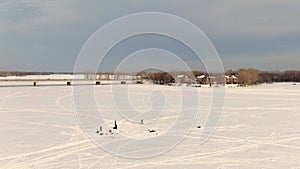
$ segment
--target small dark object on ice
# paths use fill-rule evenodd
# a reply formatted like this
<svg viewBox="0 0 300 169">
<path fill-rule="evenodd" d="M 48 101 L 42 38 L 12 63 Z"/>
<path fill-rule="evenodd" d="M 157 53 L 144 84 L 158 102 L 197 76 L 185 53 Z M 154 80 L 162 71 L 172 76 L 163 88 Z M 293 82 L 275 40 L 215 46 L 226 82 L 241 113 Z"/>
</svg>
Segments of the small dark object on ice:
<svg viewBox="0 0 300 169">
<path fill-rule="evenodd" d="M 201 128 L 201 126 L 197 126 L 197 128 Z"/>
<path fill-rule="evenodd" d="M 157 131 L 153 129 L 149 129 L 147 130 L 151 133 L 155 132 Z"/>
<path fill-rule="evenodd" d="M 117 130 L 117 121 L 115 121 L 115 125 L 114 125 L 113 129 Z"/>
<path fill-rule="evenodd" d="M 142 118 L 141 120 L 141 124 L 144 124 L 144 122 Z"/>
<path fill-rule="evenodd" d="M 99 127 L 99 130 L 96 131 L 97 134 L 101 133 L 99 134 L 102 135 L 103 135 L 102 130 L 102 126 Z"/>
</svg>

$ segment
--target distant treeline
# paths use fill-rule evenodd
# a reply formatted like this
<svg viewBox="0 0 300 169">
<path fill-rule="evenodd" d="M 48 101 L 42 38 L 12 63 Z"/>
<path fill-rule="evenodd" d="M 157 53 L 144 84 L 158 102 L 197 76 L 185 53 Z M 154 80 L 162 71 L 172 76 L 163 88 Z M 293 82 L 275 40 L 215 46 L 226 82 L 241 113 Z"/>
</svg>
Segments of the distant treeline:
<svg viewBox="0 0 300 169">
<path fill-rule="evenodd" d="M 237 77 L 238 79 L 238 83 L 242 85 L 252 85 L 262 83 L 283 82 L 300 82 L 300 71 L 293 70 L 285 71 L 262 71 L 255 69 L 250 68 L 250 69 L 229 70 L 225 72 L 225 75 L 229 77 L 233 75 Z M 144 79 L 148 79 L 153 81 L 154 83 L 159 84 L 163 84 L 174 83 L 175 81 L 176 75 L 185 74 L 189 74 L 185 72 L 139 72 L 138 75 L 142 77 Z M 189 75 L 193 74 L 193 77 L 189 77 L 193 80 L 197 81 L 196 77 L 199 76 L 204 75 L 208 77 L 212 76 L 205 72 L 197 71 L 192 71 Z"/>
<path fill-rule="evenodd" d="M 0 76 L 2 77 L 11 76 L 19 76 L 34 75 L 48 75 L 52 73 L 48 72 L 24 72 L 14 71 L 8 72 L 4 71 L 6 72 L 0 72 Z"/>
<path fill-rule="evenodd" d="M 300 71 L 295 70 L 281 71 L 262 71 L 255 69 L 251 68 L 249 69 L 229 70 L 225 72 L 225 76 L 230 76 L 235 75 L 238 79 L 238 83 L 242 85 L 252 85 L 261 83 L 284 82 L 300 82 Z M 151 72 L 141 71 L 143 72 L 133 73 L 134 75 L 141 76 L 142 79 L 151 80 L 157 84 L 167 84 L 175 82 L 175 78 L 179 75 L 185 75 L 185 81 L 197 81 L 196 77 L 204 75 L 207 77 L 213 77 L 206 72 L 201 71 L 183 72 Z M 16 72 L 10 71 L 12 72 L 0 72 L 0 76 L 15 76 L 38 75 L 45 75 L 54 74 L 56 73 L 50 72 L 22 72 L 14 71 Z M 62 72 L 58 73 L 55 74 L 71 74 L 73 73 L 68 73 Z M 105 72 L 107 73 L 96 73 L 99 74 L 115 74 L 111 73 Z M 122 74 L 120 71 L 118 74 Z M 127 73 L 122 73 L 125 74 Z"/>
<path fill-rule="evenodd" d="M 3 71 L 1 72 L 0 70 L 0 77 L 15 76 L 20 76 L 35 75 L 43 75 L 58 74 L 74 74 L 71 72 L 27 72 L 23 71 L 25 72 L 19 71 Z M 78 74 L 82 74 L 80 73 L 75 73 Z M 86 73 L 81 73 L 84 74 Z"/>
<path fill-rule="evenodd" d="M 272 72 L 264 71 L 260 72 L 259 81 L 260 82 L 300 82 L 300 71 L 294 71 L 290 70 L 292 71 L 276 72 Z"/>
<path fill-rule="evenodd" d="M 153 81 L 154 84 L 168 84 L 173 83 L 180 81 L 186 83 L 193 83 L 198 81 L 199 84 L 199 79 L 196 78 L 199 76 L 205 75 L 205 77 L 209 77 L 210 75 L 206 72 L 201 71 L 183 72 L 143 72 L 145 71 L 135 74 L 141 77 L 143 79 L 145 79 Z"/>
<path fill-rule="evenodd" d="M 250 85 L 262 83 L 282 82 L 300 82 L 300 71 L 293 70 L 283 71 L 262 71 L 255 69 L 240 69 L 236 71 L 230 70 L 225 73 L 228 75 L 236 75 L 238 78 L 240 84 L 245 85 Z"/>
</svg>

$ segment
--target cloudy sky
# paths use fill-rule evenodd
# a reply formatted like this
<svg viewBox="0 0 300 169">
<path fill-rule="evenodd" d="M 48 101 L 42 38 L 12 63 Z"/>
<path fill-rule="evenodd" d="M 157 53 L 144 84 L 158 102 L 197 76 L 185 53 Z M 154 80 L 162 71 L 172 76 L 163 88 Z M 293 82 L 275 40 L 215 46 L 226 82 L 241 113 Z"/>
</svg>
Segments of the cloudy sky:
<svg viewBox="0 0 300 169">
<path fill-rule="evenodd" d="M 231 0 L 199 1 L 177 0 L 168 1 L 156 0 L 128 0 L 124 1 L 98 0 L 81 1 L 77 0 L 0 0 L 0 71 L 10 70 L 29 71 L 73 71 L 74 64 L 81 49 L 90 36 L 101 27 L 113 20 L 126 15 L 141 12 L 161 12 L 173 14 L 189 20 L 203 31 L 213 43 L 223 62 L 225 69 L 236 69 L 244 67 L 251 67 L 266 70 L 287 70 L 300 68 L 300 0 L 253 0 L 249 1 Z M 105 65 L 113 64 L 114 60 L 112 55 Z M 120 51 L 127 55 L 133 49 L 126 51 L 126 47 Z M 155 41 L 153 37 L 143 39 L 148 42 Z M 168 48 L 166 44 L 161 44 L 161 48 Z M 182 49 L 185 56 L 191 54 Z"/>
</svg>

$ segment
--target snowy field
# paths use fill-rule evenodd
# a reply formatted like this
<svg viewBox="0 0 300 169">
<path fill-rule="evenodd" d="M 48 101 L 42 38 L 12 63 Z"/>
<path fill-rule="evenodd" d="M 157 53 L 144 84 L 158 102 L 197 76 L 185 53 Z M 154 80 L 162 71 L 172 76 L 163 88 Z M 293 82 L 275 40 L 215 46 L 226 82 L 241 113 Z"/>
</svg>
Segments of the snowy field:
<svg viewBox="0 0 300 169">
<path fill-rule="evenodd" d="M 104 120 L 109 126 L 113 126 L 114 120 L 118 120 L 118 130 L 113 130 L 111 134 L 108 127 L 103 126 L 103 136 L 96 133 L 98 128 L 91 125 L 94 130 L 88 131 L 89 136 L 83 131 L 78 120 L 73 101 L 72 86 L 42 86 L 0 87 L 0 168 L 6 169 L 13 168 L 17 169 L 38 168 L 74 168 L 86 169 L 90 168 L 133 169 L 169 169 L 228 168 L 232 169 L 239 168 L 245 169 L 250 168 L 300 168 L 300 84 L 279 84 L 263 85 L 246 88 L 227 88 L 224 112 L 223 116 L 213 136 L 203 144 L 199 144 L 199 138 L 208 115 L 211 101 L 211 88 L 185 88 L 151 85 L 116 85 L 112 88 L 108 85 L 93 86 L 95 98 Z M 172 126 L 180 114 L 181 110 L 188 112 L 191 106 L 180 107 L 181 99 L 188 101 L 193 97 L 186 97 L 188 93 L 193 94 L 197 90 L 200 94 L 200 106 L 198 110 L 192 110 L 199 113 L 192 126 L 182 142 L 164 153 L 151 158 L 133 159 L 107 152 L 94 143 L 90 138 L 99 139 L 105 146 L 115 142 L 122 136 L 133 139 L 158 138 Z M 142 113 L 150 112 L 150 116 L 143 116 L 144 124 L 139 124 L 139 119 L 134 115 L 130 116 L 127 108 L 121 107 L 118 112 L 115 108 L 115 99 L 111 95 L 116 95 L 125 91 L 124 86 L 129 88 L 132 106 Z M 77 87 L 83 96 L 91 85 Z M 157 149 L 152 143 L 147 149 Z M 151 133 L 147 130 L 153 128 L 156 132 Z M 185 92 L 185 98 L 181 96 L 180 92 Z M 82 102 L 90 102 L 83 97 Z M 128 116 L 132 121 L 123 119 Z M 95 117 L 94 123 L 100 117 Z"/>
</svg>

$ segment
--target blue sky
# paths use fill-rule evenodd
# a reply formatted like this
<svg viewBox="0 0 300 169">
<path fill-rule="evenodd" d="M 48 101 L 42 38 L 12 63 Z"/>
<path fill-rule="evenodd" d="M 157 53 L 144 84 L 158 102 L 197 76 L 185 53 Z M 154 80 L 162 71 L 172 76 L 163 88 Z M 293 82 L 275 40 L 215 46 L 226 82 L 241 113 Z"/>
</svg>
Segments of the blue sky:
<svg viewBox="0 0 300 169">
<path fill-rule="evenodd" d="M 77 57 L 83 45 L 92 34 L 107 23 L 122 16 L 139 12 L 162 12 L 177 15 L 190 21 L 201 29 L 211 40 L 218 52 L 223 62 L 225 69 L 236 69 L 244 67 L 251 67 L 266 70 L 287 70 L 294 69 L 299 70 L 300 60 L 300 0 L 256 0 L 248 1 L 228 0 L 202 1 L 197 0 L 191 1 L 176 0 L 170 1 L 153 0 L 149 1 L 141 0 L 114 1 L 110 0 L 105 1 L 95 0 L 86 1 L 68 0 L 0 0 L 0 71 L 10 70 L 29 71 L 72 71 Z M 193 57 L 189 57 L 189 52 L 177 47 L 176 42 L 173 42 L 176 50 L 186 56 L 189 63 Z M 113 56 L 107 58 L 107 63 L 102 70 L 110 70 L 109 65 L 118 60 Z M 162 43 L 160 47 L 172 50 L 172 46 Z M 124 48 L 118 52 L 128 53 L 133 49 L 128 50 Z"/>
</svg>

